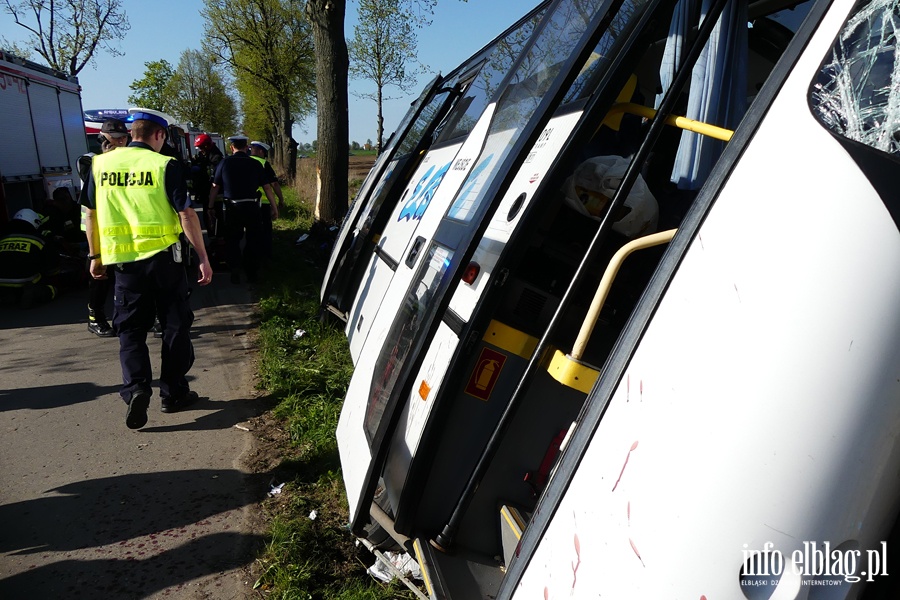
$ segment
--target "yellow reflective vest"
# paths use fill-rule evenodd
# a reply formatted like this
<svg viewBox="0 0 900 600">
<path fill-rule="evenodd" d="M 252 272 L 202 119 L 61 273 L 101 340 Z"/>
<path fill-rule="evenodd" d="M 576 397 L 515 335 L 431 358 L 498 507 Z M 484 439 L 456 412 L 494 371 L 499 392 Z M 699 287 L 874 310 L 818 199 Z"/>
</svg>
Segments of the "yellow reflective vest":
<svg viewBox="0 0 900 600">
<path fill-rule="evenodd" d="M 268 204 L 270 203 L 268 199 L 262 186 L 260 186 L 257 191 L 260 195 L 260 200 L 261 204 Z M 268 164 L 267 159 L 253 155 L 251 157 L 259 162 L 264 168 Z"/>
<path fill-rule="evenodd" d="M 165 169 L 171 158 L 143 148 L 135 147 L 126 147 L 93 158 L 92 171 L 95 186 L 96 212 L 99 230 L 102 260 L 104 264 L 132 262 L 150 257 L 167 248 L 178 241 L 182 229 L 179 216 L 170 203 L 165 188 Z"/>
</svg>

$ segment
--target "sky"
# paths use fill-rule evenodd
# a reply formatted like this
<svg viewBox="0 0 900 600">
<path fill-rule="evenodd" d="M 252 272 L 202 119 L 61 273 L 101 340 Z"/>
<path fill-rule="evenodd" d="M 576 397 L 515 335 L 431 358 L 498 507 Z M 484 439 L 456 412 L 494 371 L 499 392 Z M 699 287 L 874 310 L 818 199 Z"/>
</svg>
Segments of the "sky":
<svg viewBox="0 0 900 600">
<path fill-rule="evenodd" d="M 128 108 L 129 84 L 143 76 L 146 62 L 164 59 L 176 67 L 183 50 L 200 50 L 205 23 L 200 12 L 203 0 L 123 0 L 131 28 L 124 40 L 118 42 L 119 50 L 124 51 L 124 56 L 112 56 L 104 52 L 95 55 L 95 65 L 88 65 L 78 76 L 82 89 L 82 104 L 84 109 Z M 391 133 L 426 83 L 437 73 L 448 73 L 538 4 L 538 0 L 439 0 L 431 26 L 418 32 L 418 60 L 428 66 L 427 74 L 419 76 L 418 82 L 408 94 L 392 87 L 385 88 L 385 95 L 395 99 L 384 102 L 385 138 Z M 358 98 L 354 93 L 374 91 L 374 86 L 366 81 L 350 79 L 349 124 L 350 140 L 362 144 L 369 140 L 375 141 L 377 129 L 376 117 L 377 109 L 374 100 Z M 28 32 L 15 24 L 11 16 L 0 12 L 0 36 L 23 45 Z M 314 116 L 295 126 L 294 137 L 299 143 L 312 142 L 317 136 Z M 357 1 L 347 0 L 346 36 L 351 39 L 356 19 Z M 35 62 L 41 62 L 40 56 L 31 56 Z"/>
</svg>

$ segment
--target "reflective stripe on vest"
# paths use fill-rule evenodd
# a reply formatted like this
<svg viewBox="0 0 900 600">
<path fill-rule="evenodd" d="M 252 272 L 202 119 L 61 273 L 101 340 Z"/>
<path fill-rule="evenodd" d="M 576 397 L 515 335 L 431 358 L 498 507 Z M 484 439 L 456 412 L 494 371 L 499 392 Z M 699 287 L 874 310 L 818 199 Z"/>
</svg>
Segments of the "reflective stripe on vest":
<svg viewBox="0 0 900 600">
<path fill-rule="evenodd" d="M 166 166 L 171 158 L 143 148 L 135 147 L 125 147 L 112 152 L 94 157 L 92 171 L 96 193 L 96 208 L 101 246 L 100 250 L 104 264 L 131 262 L 150 257 L 177 242 L 182 231 L 179 217 L 170 203 L 165 188 L 165 176 Z"/>
<path fill-rule="evenodd" d="M 260 195 L 260 200 L 261 204 L 270 204 L 268 199 L 262 186 L 260 186 L 257 190 Z M 264 168 L 268 164 L 266 159 L 253 155 L 251 157 L 259 162 Z"/>
</svg>

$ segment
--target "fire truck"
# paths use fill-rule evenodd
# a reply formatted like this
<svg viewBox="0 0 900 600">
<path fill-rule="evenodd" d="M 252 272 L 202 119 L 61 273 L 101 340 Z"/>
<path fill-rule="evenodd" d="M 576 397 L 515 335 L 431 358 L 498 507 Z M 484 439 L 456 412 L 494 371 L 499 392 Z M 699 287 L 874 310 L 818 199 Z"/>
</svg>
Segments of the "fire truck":
<svg viewBox="0 0 900 600">
<path fill-rule="evenodd" d="M 7 139 L 14 142 L 0 146 L 0 220 L 5 221 L 20 208 L 41 209 L 45 198 L 50 197 L 57 187 L 69 188 L 74 197 L 79 185 L 76 166 L 76 158 L 88 151 L 83 123 L 80 89 L 77 78 L 21 58 L 0 50 L 0 112 L 3 116 L 4 130 Z"/>
</svg>

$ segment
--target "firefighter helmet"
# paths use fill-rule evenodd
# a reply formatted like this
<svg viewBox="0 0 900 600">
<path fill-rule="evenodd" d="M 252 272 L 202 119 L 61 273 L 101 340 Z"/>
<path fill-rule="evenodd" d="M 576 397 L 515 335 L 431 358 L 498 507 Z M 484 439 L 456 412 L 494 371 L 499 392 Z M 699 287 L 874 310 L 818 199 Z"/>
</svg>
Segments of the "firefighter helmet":
<svg viewBox="0 0 900 600">
<path fill-rule="evenodd" d="M 198 135 L 194 143 L 194 147 L 200 149 L 206 149 L 214 145 L 210 136 L 204 133 L 203 134 Z"/>
<path fill-rule="evenodd" d="M 13 217 L 13 220 L 20 220 L 28 223 L 38 230 L 47 222 L 48 218 L 38 213 L 31 209 L 23 208 L 16 212 Z"/>
</svg>

